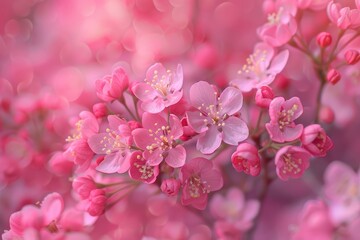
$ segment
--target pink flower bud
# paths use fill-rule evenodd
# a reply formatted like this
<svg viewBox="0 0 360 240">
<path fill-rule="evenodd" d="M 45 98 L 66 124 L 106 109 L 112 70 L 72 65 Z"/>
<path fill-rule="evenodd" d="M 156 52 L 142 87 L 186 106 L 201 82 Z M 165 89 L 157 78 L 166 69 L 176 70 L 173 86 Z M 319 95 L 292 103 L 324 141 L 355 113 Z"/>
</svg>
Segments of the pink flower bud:
<svg viewBox="0 0 360 240">
<path fill-rule="evenodd" d="M 132 131 L 133 130 L 139 128 L 141 128 L 141 124 L 140 123 L 136 121 L 130 120 L 129 122 L 128 120 L 128 125 Z"/>
<path fill-rule="evenodd" d="M 89 198 L 89 204 L 87 209 L 88 213 L 92 216 L 100 216 L 104 212 L 106 201 L 107 199 L 105 195 L 105 191 L 101 189 L 95 189 L 91 191 Z"/>
<path fill-rule="evenodd" d="M 335 115 L 333 110 L 329 107 L 327 106 L 323 106 L 320 110 L 319 117 L 320 121 L 321 121 L 328 124 L 334 123 L 333 122 L 335 118 Z"/>
<path fill-rule="evenodd" d="M 317 42 L 317 43 L 320 47 L 324 48 L 328 46 L 332 43 L 332 35 L 331 37 L 330 33 L 326 32 L 322 32 L 318 34 L 316 38 Z"/>
<path fill-rule="evenodd" d="M 72 184 L 73 189 L 79 194 L 82 199 L 87 199 L 92 191 L 92 190 L 96 189 L 96 187 L 95 183 L 91 177 L 89 176 L 85 177 L 79 177 L 74 180 Z"/>
<path fill-rule="evenodd" d="M 163 192 L 170 196 L 175 196 L 179 192 L 180 186 L 180 182 L 176 179 L 170 178 L 172 179 L 166 179 L 162 182 L 161 187 L 162 192 Z"/>
<path fill-rule="evenodd" d="M 327 135 L 325 131 L 321 126 L 317 124 L 313 124 L 313 125 L 308 126 L 305 128 L 301 137 L 301 141 L 303 145 L 303 147 L 313 155 L 318 157 L 322 157 L 326 156 L 327 151 L 331 149 L 333 145 L 332 141 L 331 140 Z"/>
<path fill-rule="evenodd" d="M 328 82 L 329 82 L 333 85 L 334 85 L 341 79 L 341 75 L 340 74 L 337 70 L 333 69 L 330 69 L 327 74 L 327 78 Z"/>
<path fill-rule="evenodd" d="M 125 90 L 128 88 L 129 82 L 128 77 L 124 70 L 122 68 L 118 68 L 112 73 L 111 77 L 109 74 L 101 79 L 97 80 L 95 83 L 97 96 L 104 101 L 109 102 L 116 99 L 120 98 Z"/>
<path fill-rule="evenodd" d="M 181 120 L 181 122 L 183 129 L 183 135 L 179 138 L 183 141 L 186 141 L 190 139 L 197 134 L 196 133 L 190 126 L 189 126 L 187 117 L 183 117 Z"/>
<path fill-rule="evenodd" d="M 233 167 L 239 172 L 243 171 L 245 173 L 254 176 L 260 175 L 259 174 L 261 170 L 260 159 L 258 154 L 258 150 L 254 145 L 247 143 L 243 143 L 238 146 L 236 151 L 232 154 L 231 159 Z"/>
<path fill-rule="evenodd" d="M 101 118 L 107 115 L 107 108 L 105 103 L 97 103 L 93 105 L 93 112 L 96 118 Z"/>
<path fill-rule="evenodd" d="M 272 88 L 271 88 L 267 86 L 264 86 L 257 90 L 255 98 L 255 102 L 257 106 L 264 108 L 268 108 L 272 99 L 274 98 L 274 94 Z"/>
<path fill-rule="evenodd" d="M 346 62 L 350 65 L 353 65 L 360 61 L 360 55 L 359 51 L 355 50 L 349 50 L 348 51 L 347 50 L 345 54 L 345 58 Z"/>
</svg>

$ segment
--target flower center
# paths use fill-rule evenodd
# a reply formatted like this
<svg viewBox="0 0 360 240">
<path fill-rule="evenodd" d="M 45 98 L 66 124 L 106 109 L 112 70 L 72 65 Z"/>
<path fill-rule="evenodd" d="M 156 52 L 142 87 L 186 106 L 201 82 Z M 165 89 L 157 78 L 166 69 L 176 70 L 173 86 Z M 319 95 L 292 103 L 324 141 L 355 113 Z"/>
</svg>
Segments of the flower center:
<svg viewBox="0 0 360 240">
<path fill-rule="evenodd" d="M 301 165 L 302 161 L 302 159 L 300 158 L 296 160 L 297 159 L 293 159 L 293 156 L 289 153 L 285 154 L 284 154 L 282 158 L 283 158 L 284 165 L 282 169 L 282 171 L 284 174 L 289 173 L 297 174 L 301 172 L 299 165 Z"/>
<path fill-rule="evenodd" d="M 243 65 L 241 70 L 238 71 L 238 74 L 241 74 L 246 73 L 244 74 L 252 73 L 259 77 L 258 79 L 260 80 L 260 77 L 264 74 L 264 70 L 263 63 L 265 62 L 267 54 L 267 51 L 263 50 L 264 51 L 256 50 L 254 53 L 249 56 L 246 60 L 246 64 Z"/>
<path fill-rule="evenodd" d="M 166 75 L 163 75 L 159 76 L 157 70 L 155 70 L 153 76 L 152 80 L 146 79 L 145 78 L 145 82 L 149 85 L 164 97 L 165 97 L 168 95 L 173 73 L 172 74 L 171 70 L 167 70 Z"/>
<path fill-rule="evenodd" d="M 156 149 L 159 148 L 163 151 L 167 150 L 172 149 L 175 144 L 174 137 L 175 136 L 171 135 L 171 131 L 170 126 L 161 126 L 154 131 L 151 129 L 148 130 L 149 134 L 153 139 L 154 142 L 146 147 L 146 148 L 150 153 Z M 159 125 L 155 122 L 155 126 Z"/>
<path fill-rule="evenodd" d="M 294 115 L 299 106 L 296 104 L 294 104 L 291 108 L 287 110 L 282 108 L 282 109 L 279 113 L 278 123 L 279 125 L 280 130 L 283 131 L 285 127 L 286 127 L 291 124 L 292 124 Z"/>
<path fill-rule="evenodd" d="M 202 181 L 200 177 L 198 175 L 194 175 L 188 180 L 189 188 L 189 193 L 192 198 L 197 198 L 201 196 L 202 194 L 206 194 L 210 193 L 210 186 L 206 181 Z"/>
<path fill-rule="evenodd" d="M 80 119 L 82 120 L 77 121 L 75 124 L 75 129 L 74 133 L 70 136 L 67 137 L 65 141 L 68 142 L 72 142 L 76 140 L 78 140 L 82 138 L 82 134 L 81 132 L 83 125 L 84 120 Z"/>
<path fill-rule="evenodd" d="M 125 153 L 129 146 L 123 142 L 121 136 L 119 135 L 114 131 L 108 128 L 107 127 L 106 132 L 108 135 L 103 137 L 103 138 L 100 142 L 103 146 L 102 151 L 103 151 L 107 154 L 111 154 L 111 153 L 119 151 L 123 153 Z"/>
<path fill-rule="evenodd" d="M 138 161 L 135 162 L 134 165 L 138 170 L 141 174 L 140 178 L 146 180 L 150 178 L 154 175 L 153 167 L 147 165 L 145 160 L 140 154 L 136 156 Z"/>
</svg>

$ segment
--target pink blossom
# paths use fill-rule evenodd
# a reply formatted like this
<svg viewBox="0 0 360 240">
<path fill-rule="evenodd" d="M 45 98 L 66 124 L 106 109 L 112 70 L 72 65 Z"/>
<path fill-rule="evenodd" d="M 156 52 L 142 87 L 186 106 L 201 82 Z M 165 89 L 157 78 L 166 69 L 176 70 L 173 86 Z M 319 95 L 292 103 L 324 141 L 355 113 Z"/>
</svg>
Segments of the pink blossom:
<svg viewBox="0 0 360 240">
<path fill-rule="evenodd" d="M 330 217 L 328 208 L 323 201 L 318 200 L 316 201 L 311 201 L 307 202 L 303 210 L 302 209 L 302 213 L 296 232 L 291 239 L 295 240 L 313 239 L 322 240 L 327 240 L 332 239 L 334 228 L 333 224 Z"/>
<path fill-rule="evenodd" d="M 345 164 L 339 161 L 335 161 L 330 164 L 327 168 L 324 175 L 324 180 L 325 182 L 324 187 L 324 191 L 326 195 L 331 201 L 336 202 L 341 202 L 345 204 L 349 204 L 351 202 L 355 201 L 360 204 L 359 200 L 360 194 L 360 178 L 355 171 Z"/>
<path fill-rule="evenodd" d="M 280 73 L 284 68 L 287 62 L 289 55 L 289 51 L 285 50 L 274 56 L 274 49 L 270 46 L 263 43 L 259 43 L 255 46 L 254 53 L 249 56 L 246 61 L 247 63 L 243 65 L 242 69 L 238 71 L 239 77 L 231 82 L 232 85 L 235 86 L 241 90 L 247 92 L 254 88 L 260 89 L 262 86 L 266 86 L 272 83 L 278 73 Z"/>
<path fill-rule="evenodd" d="M 93 105 L 93 112 L 96 117 L 99 118 L 105 117 L 108 113 L 107 106 L 106 108 L 106 103 L 100 102 L 102 103 L 97 103 Z"/>
<path fill-rule="evenodd" d="M 326 8 L 326 7 L 330 1 L 331 0 L 297 0 L 297 4 L 299 8 L 303 9 L 307 9 L 307 8 L 318 11 Z"/>
<path fill-rule="evenodd" d="M 327 9 L 327 13 L 330 20 L 332 22 L 338 27 L 342 29 L 355 28 L 359 27 L 360 25 L 360 10 L 358 9 L 350 9 L 350 7 L 343 7 L 338 3 L 334 3 L 334 1 L 332 1 L 328 4 Z"/>
<path fill-rule="evenodd" d="M 272 89 L 268 86 L 263 86 L 257 90 L 255 97 L 255 102 L 257 106 L 264 108 L 268 108 L 272 100 L 275 96 Z"/>
<path fill-rule="evenodd" d="M 109 128 L 106 128 L 106 132 L 99 133 L 92 136 L 88 139 L 88 143 L 92 151 L 97 154 L 101 154 L 106 155 L 104 160 L 98 165 L 96 169 L 101 172 L 108 173 L 113 173 L 117 172 L 122 173 L 126 172 L 130 166 L 130 147 L 127 142 L 126 137 L 119 131 L 120 125 L 126 125 L 126 121 L 120 119 L 114 115 L 108 116 Z"/>
<path fill-rule="evenodd" d="M 143 128 L 136 129 L 132 132 L 135 144 L 141 149 L 144 150 L 144 157 L 150 166 L 157 166 L 164 160 L 170 167 L 177 168 L 183 166 L 185 162 L 186 154 L 185 148 L 181 145 L 177 144 L 176 142 L 183 134 L 182 126 L 179 119 L 171 113 L 169 117 L 169 122 L 163 117 L 157 114 L 151 114 L 145 112 L 142 117 Z"/>
<path fill-rule="evenodd" d="M 284 6 L 280 6 L 276 12 L 269 14 L 268 18 L 268 22 L 259 28 L 258 28 L 257 32 L 260 38 L 266 43 L 272 46 L 276 47 L 281 46 L 285 44 L 293 37 L 297 30 L 297 24 L 294 18 L 294 13 L 292 7 Z"/>
<path fill-rule="evenodd" d="M 90 192 L 90 194 L 88 200 L 87 212 L 92 216 L 99 216 L 104 213 L 106 201 L 107 199 L 105 195 L 105 191 L 101 189 L 95 189 Z"/>
<path fill-rule="evenodd" d="M 79 177 L 75 179 L 74 180 L 72 184 L 73 189 L 77 192 L 82 199 L 86 199 L 90 196 L 90 192 L 95 189 L 96 189 L 96 185 L 94 181 L 91 176 L 88 176 L 84 177 Z"/>
<path fill-rule="evenodd" d="M 258 154 L 258 150 L 254 145 L 247 143 L 241 143 L 237 148 L 237 150 L 232 154 L 231 159 L 232 164 L 235 169 L 239 172 L 243 171 L 245 173 L 250 175 L 255 176 L 259 175 L 261 168 L 260 159 Z"/>
<path fill-rule="evenodd" d="M 276 154 L 275 159 L 276 171 L 279 178 L 284 181 L 288 180 L 290 178 L 298 178 L 302 176 L 304 172 L 309 166 L 309 161 L 311 154 L 304 149 L 300 147 L 294 146 L 285 146 L 279 150 Z"/>
<path fill-rule="evenodd" d="M 292 141 L 300 137 L 302 133 L 303 129 L 303 125 L 299 124 L 297 125 L 293 122 L 303 113 L 303 107 L 298 97 L 294 97 L 290 99 L 285 101 L 284 97 L 277 97 L 272 100 L 269 107 L 270 122 L 265 125 L 270 137 L 273 141 L 280 142 Z"/>
<path fill-rule="evenodd" d="M 172 178 L 168 179 L 166 179 L 162 181 L 161 188 L 162 192 L 163 192 L 170 196 L 176 196 L 178 194 L 180 187 L 180 181 L 176 179 Z"/>
<path fill-rule="evenodd" d="M 127 88 L 129 84 L 128 76 L 127 75 L 123 68 L 118 68 L 113 71 L 112 76 L 108 75 L 106 76 L 101 79 L 98 79 L 95 83 L 97 96 L 102 100 L 106 102 L 109 102 L 122 97 L 123 93 Z"/>
<path fill-rule="evenodd" d="M 42 202 L 40 208 L 33 205 L 27 205 L 19 211 L 12 214 L 10 218 L 10 232 L 12 232 L 7 234 L 19 237 L 23 236 L 29 229 L 33 229 L 37 231 L 41 231 L 42 229 L 46 229 L 51 233 L 55 233 L 59 231 L 58 226 L 58 221 L 59 221 L 64 208 L 64 201 L 61 195 L 57 193 L 51 193 L 46 196 Z"/>
<path fill-rule="evenodd" d="M 238 113 L 242 106 L 243 99 L 241 91 L 233 87 L 227 87 L 217 98 L 217 93 L 209 83 L 201 81 L 192 85 L 190 89 L 190 100 L 192 105 L 199 110 L 195 112 L 187 112 L 187 117 L 189 125 L 193 128 L 195 132 L 200 133 L 200 136 L 197 142 L 197 147 L 203 154 L 211 154 L 219 147 L 222 141 L 231 145 L 236 145 L 247 138 L 249 133 L 245 122 L 239 118 L 234 116 L 234 114 Z"/>
<path fill-rule="evenodd" d="M 151 166 L 146 159 L 145 160 L 143 156 L 141 151 L 137 151 L 133 153 L 132 154 L 130 160 L 130 165 L 129 174 L 133 179 L 145 182 L 146 183 L 154 183 L 159 173 L 159 166 Z"/>
<path fill-rule="evenodd" d="M 178 65 L 175 73 L 170 70 L 168 70 L 160 63 L 156 63 L 149 68 L 146 74 L 146 79 L 142 82 L 135 84 L 132 89 L 134 95 L 142 101 L 141 106 L 144 111 L 152 113 L 158 113 L 166 108 L 179 102 L 182 97 L 183 93 L 182 89 L 183 81 L 183 73 L 182 66 Z"/>
<path fill-rule="evenodd" d="M 327 135 L 325 131 L 320 125 L 316 124 L 311 124 L 313 125 L 310 125 L 305 128 L 301 137 L 302 147 L 304 148 L 308 151 L 314 156 L 318 157 L 322 157 L 326 156 L 327 151 L 331 149 L 333 146 L 333 144 L 331 140 Z"/>
<path fill-rule="evenodd" d="M 212 214 L 216 219 L 220 220 L 224 220 L 228 222 L 233 222 L 238 230 L 239 231 L 244 231 L 248 230 L 252 227 L 253 221 L 258 213 L 260 208 L 260 203 L 256 200 L 250 200 L 246 201 L 243 192 L 236 188 L 230 188 L 227 192 L 226 197 L 224 197 L 220 194 L 215 194 L 213 198 L 210 203 L 210 209 Z"/>
<path fill-rule="evenodd" d="M 330 124 L 334 122 L 335 116 L 334 111 L 328 106 L 322 106 L 320 110 L 319 117 L 320 121 L 324 122 L 325 123 Z"/>
<path fill-rule="evenodd" d="M 204 158 L 198 157 L 200 158 L 193 158 L 188 162 L 181 168 L 181 172 L 180 179 L 181 179 L 183 188 L 181 201 L 183 205 L 191 205 L 196 208 L 202 210 L 206 208 L 208 196 L 210 192 L 218 190 L 222 188 L 223 184 L 223 180 L 221 174 L 218 170 L 214 168 L 212 161 Z"/>
</svg>

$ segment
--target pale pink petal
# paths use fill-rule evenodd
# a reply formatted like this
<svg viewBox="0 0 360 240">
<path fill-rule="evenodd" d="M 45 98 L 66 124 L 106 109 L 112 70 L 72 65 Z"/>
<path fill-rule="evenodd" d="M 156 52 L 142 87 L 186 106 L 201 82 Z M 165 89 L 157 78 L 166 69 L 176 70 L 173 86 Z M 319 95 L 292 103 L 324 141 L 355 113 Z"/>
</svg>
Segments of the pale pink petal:
<svg viewBox="0 0 360 240">
<path fill-rule="evenodd" d="M 123 162 L 126 164 L 127 165 L 122 156 L 118 154 L 113 153 L 108 155 L 104 158 L 104 159 L 96 168 L 96 170 L 105 173 L 114 173 L 118 171 Z"/>
<path fill-rule="evenodd" d="M 116 130 L 117 130 L 120 125 L 125 124 L 126 124 L 126 121 L 122 119 L 121 119 L 115 115 L 109 115 L 107 119 L 108 119 L 109 125 L 111 129 Z"/>
<path fill-rule="evenodd" d="M 172 114 L 170 115 L 169 124 L 171 129 L 170 130 L 170 135 L 174 137 L 174 139 L 176 139 L 180 138 L 183 134 L 183 128 L 181 123 L 178 117 Z"/>
<path fill-rule="evenodd" d="M 297 97 L 292 97 L 292 98 L 284 102 L 283 107 L 283 108 L 289 110 L 291 110 L 295 113 L 292 116 L 292 120 L 293 120 L 297 119 L 301 114 L 302 116 L 303 111 L 303 107 L 301 102 L 299 98 Z"/>
<path fill-rule="evenodd" d="M 270 69 L 269 67 L 268 72 L 272 73 L 273 74 L 277 74 L 281 72 L 284 68 L 288 60 L 289 55 L 289 51 L 288 50 L 284 50 L 275 56 L 271 62 Z"/>
<path fill-rule="evenodd" d="M 303 125 L 301 124 L 299 124 L 292 128 L 288 127 L 285 128 L 283 134 L 285 142 L 286 141 L 292 141 L 298 139 L 302 135 L 303 129 Z"/>
<path fill-rule="evenodd" d="M 163 75 L 167 75 L 167 72 L 165 67 L 160 63 L 156 63 L 149 67 L 146 73 L 146 79 L 151 82 L 151 81 L 154 77 L 154 75 L 162 76 Z"/>
<path fill-rule="evenodd" d="M 254 73 L 250 72 L 251 73 L 242 73 L 238 78 L 231 81 L 231 85 L 232 85 L 244 92 L 248 92 L 252 90 L 255 86 L 258 78 L 257 77 Z"/>
<path fill-rule="evenodd" d="M 147 161 L 150 166 L 156 166 L 160 164 L 163 160 L 163 152 L 159 147 L 152 152 L 146 151 L 144 153 L 144 157 L 146 161 Z"/>
<path fill-rule="evenodd" d="M 243 101 L 243 97 L 241 92 L 239 89 L 232 87 L 228 87 L 221 93 L 219 101 L 220 107 L 220 115 L 225 115 L 223 114 L 231 115 L 235 114 L 237 112 L 241 109 Z"/>
<path fill-rule="evenodd" d="M 172 75 L 172 79 L 170 91 L 180 91 L 182 87 L 183 83 L 183 70 L 182 65 L 178 64 L 176 72 L 177 73 Z"/>
<path fill-rule="evenodd" d="M 55 221 L 59 220 L 61 214 L 62 214 L 64 207 L 64 201 L 61 195 L 57 193 L 51 193 L 46 196 L 43 201 L 41 205 L 41 210 L 44 214 L 45 220 L 44 218 L 45 222 L 46 225 L 55 220 Z"/>
<path fill-rule="evenodd" d="M 143 102 L 142 102 L 141 106 L 144 111 L 151 113 L 158 113 L 164 110 L 166 106 L 164 100 L 162 98 L 158 97 L 151 101 Z"/>
<path fill-rule="evenodd" d="M 200 151 L 204 154 L 210 154 L 214 152 L 220 145 L 222 141 L 222 134 L 218 131 L 216 126 L 212 125 L 206 132 L 206 133 L 199 137 L 196 147 Z"/>
<path fill-rule="evenodd" d="M 157 91 L 153 89 L 150 85 L 146 84 L 147 83 L 139 82 L 141 83 L 137 83 L 132 89 L 133 92 L 136 97 L 142 101 L 151 101 L 158 95 Z"/>
<path fill-rule="evenodd" d="M 202 115 L 201 117 L 199 112 L 188 112 L 186 113 L 189 126 L 196 132 L 198 133 L 202 133 L 208 130 L 208 129 L 207 125 L 205 121 L 208 118 L 203 116 Z"/>
<path fill-rule="evenodd" d="M 285 101 L 286 100 L 282 97 L 275 97 L 271 102 L 269 108 L 269 114 L 271 121 L 276 121 L 277 123 L 277 119 L 279 118 L 279 112 L 281 112 L 281 109 L 282 105 Z"/>
<path fill-rule="evenodd" d="M 247 126 L 245 122 L 239 118 L 235 117 L 231 116 L 233 117 L 230 117 L 224 121 L 225 125 L 222 128 L 223 132 L 223 136 L 222 137 L 224 142 L 231 145 L 238 145 L 238 143 L 244 140 L 248 137 L 249 133 L 248 127 Z"/>
<path fill-rule="evenodd" d="M 148 129 L 140 128 L 139 128 L 132 131 L 133 139 L 136 145 L 137 146 L 141 149 L 145 150 L 147 146 L 151 145 L 153 141 L 153 137 L 150 136 L 149 133 Z"/>
<path fill-rule="evenodd" d="M 216 169 L 212 169 L 210 170 L 201 172 L 201 179 L 206 182 L 207 185 L 208 183 L 208 189 L 211 191 L 215 191 L 221 189 L 223 186 L 223 182 L 222 175 L 220 171 Z"/>
<path fill-rule="evenodd" d="M 177 145 L 176 147 L 169 150 L 168 155 L 165 159 L 166 163 L 170 166 L 174 168 L 182 167 L 185 164 L 186 154 L 185 148 L 181 145 Z"/>
<path fill-rule="evenodd" d="M 204 106 L 206 107 L 212 105 L 216 105 L 216 97 L 214 88 L 207 82 L 203 81 L 201 81 L 192 85 L 190 89 L 190 99 L 191 105 L 197 108 L 200 107 Z"/>
<path fill-rule="evenodd" d="M 155 131 L 163 126 L 167 126 L 168 124 L 166 120 L 161 115 L 157 114 L 153 114 L 147 113 L 145 112 L 142 116 L 142 124 L 145 129 L 150 129 L 154 131 Z"/>
<path fill-rule="evenodd" d="M 104 145 L 107 144 L 112 145 L 114 141 L 113 138 L 109 138 L 109 134 L 107 133 L 100 133 L 90 137 L 87 142 L 88 142 L 89 146 L 94 153 L 99 154 L 107 154 L 107 152 L 108 148 Z"/>
<path fill-rule="evenodd" d="M 165 107 L 168 107 L 177 103 L 180 101 L 183 95 L 183 91 L 181 90 L 182 91 L 177 91 L 173 93 L 172 94 L 167 96 L 166 100 L 164 100 Z"/>
</svg>

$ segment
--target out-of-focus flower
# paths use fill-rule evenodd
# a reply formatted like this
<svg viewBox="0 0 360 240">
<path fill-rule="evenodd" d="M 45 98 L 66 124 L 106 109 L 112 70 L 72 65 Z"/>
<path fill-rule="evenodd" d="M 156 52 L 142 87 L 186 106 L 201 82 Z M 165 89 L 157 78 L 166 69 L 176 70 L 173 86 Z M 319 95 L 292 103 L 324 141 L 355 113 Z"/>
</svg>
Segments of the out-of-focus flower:
<svg viewBox="0 0 360 240">
<path fill-rule="evenodd" d="M 322 32 L 318 34 L 316 38 L 317 42 L 318 45 L 323 48 L 328 47 L 330 44 L 331 46 L 332 41 L 332 37 L 330 33 L 326 32 Z"/>
<path fill-rule="evenodd" d="M 360 25 L 360 10 L 358 9 L 350 9 L 350 7 L 343 7 L 338 3 L 334 3 L 334 1 L 332 1 L 328 4 L 327 9 L 327 13 L 330 20 L 332 22 L 338 27 L 342 29 L 355 28 L 359 27 Z"/>
<path fill-rule="evenodd" d="M 248 128 L 245 122 L 239 118 L 234 116 L 232 116 L 241 110 L 243 99 L 241 91 L 233 87 L 227 87 L 218 98 L 218 94 L 210 84 L 201 80 L 200 82 L 193 84 L 190 89 L 190 103 L 199 111 L 191 112 L 187 112 L 187 117 L 189 125 L 193 128 L 195 132 L 200 133 L 200 136 L 197 142 L 197 147 L 203 154 L 211 154 L 221 145 L 222 140 L 226 143 L 232 145 L 236 145 L 247 138 L 249 133 Z"/>
<path fill-rule="evenodd" d="M 330 69 L 327 74 L 327 81 L 331 83 L 333 85 L 337 84 L 336 83 L 340 81 L 341 77 L 340 73 L 335 69 Z"/>
<path fill-rule="evenodd" d="M 270 122 L 265 125 L 270 137 L 273 141 L 280 142 L 292 141 L 300 137 L 302 133 L 303 129 L 303 125 L 299 124 L 297 125 L 293 122 L 303 113 L 303 107 L 299 98 L 295 97 L 285 101 L 285 99 L 281 97 L 277 97 L 272 100 L 269 107 Z"/>
<path fill-rule="evenodd" d="M 163 192 L 170 196 L 174 196 L 178 194 L 180 188 L 180 184 L 181 185 L 179 180 L 172 178 L 168 179 L 166 179 L 162 181 L 161 188 L 162 192 Z"/>
<path fill-rule="evenodd" d="M 97 96 L 101 99 L 106 102 L 112 101 L 116 99 L 118 99 L 122 97 L 124 91 L 128 88 L 129 82 L 128 77 L 123 68 L 118 68 L 116 69 L 115 69 L 111 76 L 109 75 L 106 76 L 101 79 L 98 79 L 95 84 L 96 84 L 96 90 Z"/>
<path fill-rule="evenodd" d="M 304 172 L 309 166 L 309 161 L 311 154 L 304 149 L 300 147 L 294 146 L 285 146 L 279 150 L 276 154 L 275 159 L 276 171 L 279 178 L 284 181 L 288 180 L 290 178 L 298 178 L 302 176 Z"/>
<path fill-rule="evenodd" d="M 134 95 L 142 101 L 141 106 L 143 110 L 152 113 L 158 113 L 162 111 L 166 108 L 179 102 L 183 95 L 182 87 L 183 83 L 183 73 L 182 66 L 178 64 L 176 72 L 171 71 L 166 69 L 161 63 L 156 63 L 150 67 L 147 71 L 145 80 L 134 85 L 132 88 Z"/>
<path fill-rule="evenodd" d="M 90 192 L 90 194 L 88 200 L 87 212 L 92 216 L 100 216 L 104 212 L 106 201 L 107 199 L 105 195 L 105 191 L 101 189 L 95 189 Z"/>
<path fill-rule="evenodd" d="M 328 106 L 322 106 L 320 110 L 319 117 L 320 121 L 324 122 L 325 123 L 329 124 L 333 123 L 334 119 L 335 119 L 335 115 L 333 110 Z"/>
<path fill-rule="evenodd" d="M 181 169 L 181 179 L 183 188 L 181 201 L 183 205 L 190 205 L 198 209 L 205 209 L 207 204 L 208 194 L 213 191 L 219 190 L 223 185 L 223 180 L 220 171 L 214 168 L 212 161 L 204 158 L 194 158 L 185 164 Z"/>
<path fill-rule="evenodd" d="M 345 59 L 348 64 L 353 65 L 359 62 L 360 60 L 360 55 L 359 51 L 352 49 L 345 52 Z"/>
<path fill-rule="evenodd" d="M 255 46 L 254 53 L 250 55 L 247 59 L 247 63 L 243 65 L 242 69 L 238 71 L 239 75 L 238 78 L 232 81 L 231 84 L 236 87 L 243 91 L 247 92 L 254 88 L 260 89 L 262 86 L 266 86 L 272 83 L 278 73 L 280 73 L 284 68 L 287 62 L 289 55 L 288 50 L 285 50 L 274 56 L 274 49 L 268 45 L 263 43 L 260 43 Z"/>
<path fill-rule="evenodd" d="M 231 157 L 231 161 L 233 166 L 238 172 L 242 172 L 242 171 L 247 174 L 254 176 L 256 176 L 260 174 L 261 168 L 260 159 L 258 154 L 258 150 L 254 145 L 247 143 L 241 143 L 237 148 L 237 150 L 233 153 Z"/>
<path fill-rule="evenodd" d="M 79 177 L 75 178 L 72 184 L 73 188 L 79 195 L 82 199 L 86 199 L 90 196 L 90 192 L 95 189 L 96 189 L 96 185 L 94 181 L 91 176 L 87 176 L 85 177 Z"/>
<path fill-rule="evenodd" d="M 267 86 L 263 86 L 257 90 L 255 97 L 255 102 L 257 106 L 264 108 L 268 108 L 272 100 L 275 96 L 273 92 L 272 88 L 271 88 Z"/>
</svg>

